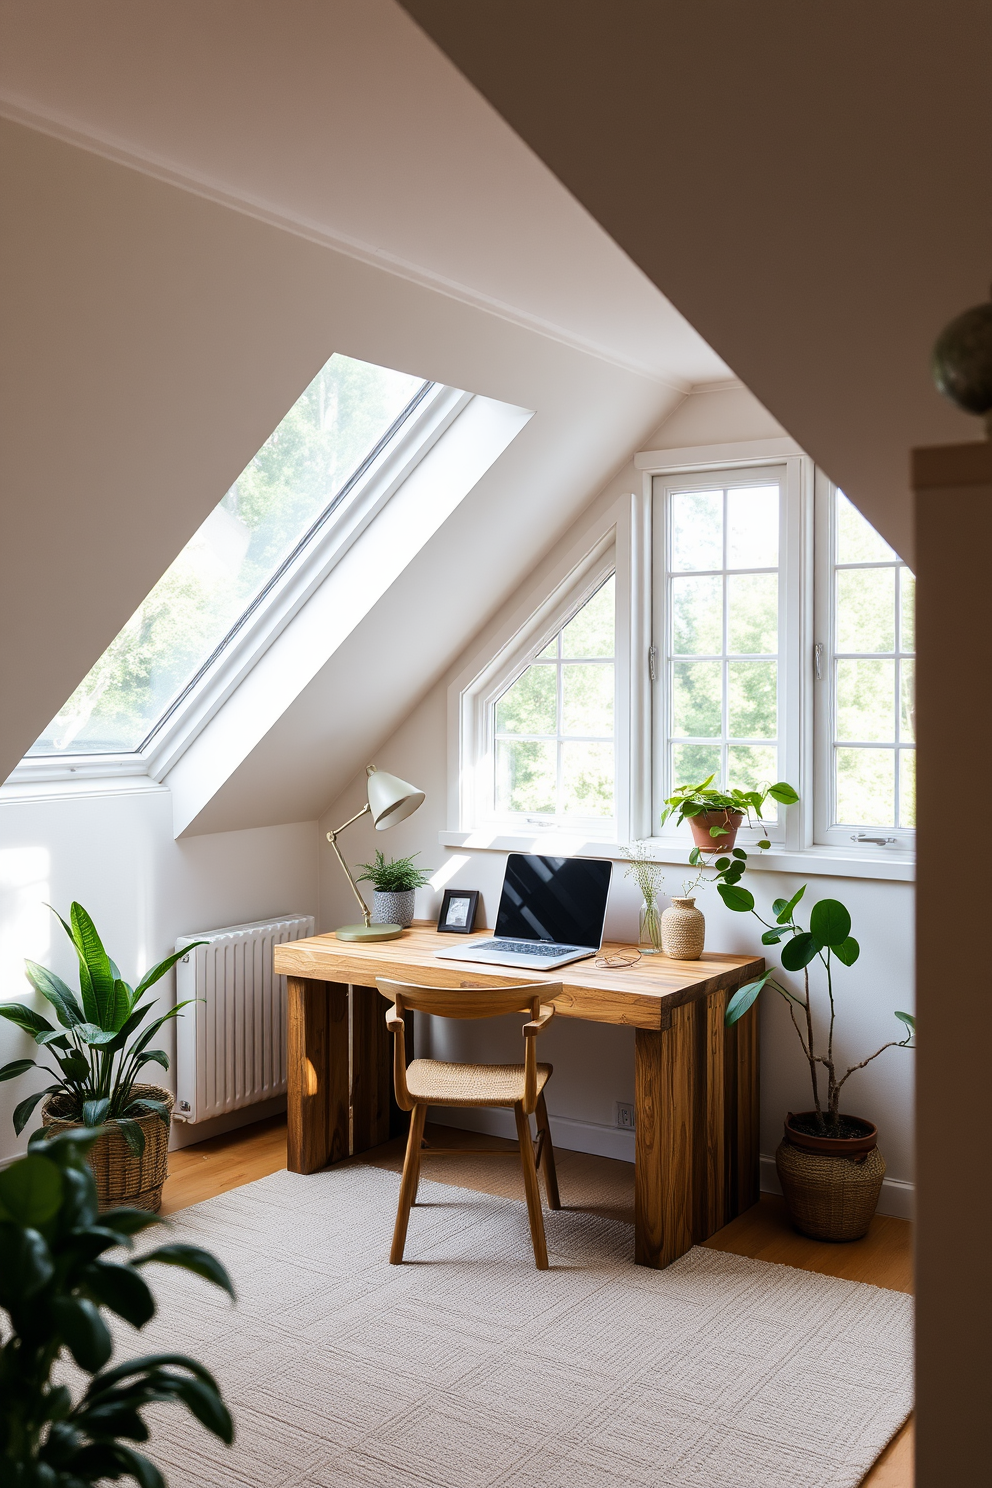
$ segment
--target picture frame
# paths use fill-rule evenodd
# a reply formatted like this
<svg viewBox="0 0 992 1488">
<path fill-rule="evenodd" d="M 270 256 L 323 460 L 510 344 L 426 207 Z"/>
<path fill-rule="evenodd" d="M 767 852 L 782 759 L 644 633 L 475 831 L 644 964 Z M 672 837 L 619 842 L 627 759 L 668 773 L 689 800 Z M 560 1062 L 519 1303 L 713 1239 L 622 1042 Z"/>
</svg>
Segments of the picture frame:
<svg viewBox="0 0 992 1488">
<path fill-rule="evenodd" d="M 471 934 L 474 929 L 480 891 L 449 889 L 444 890 L 436 929 L 440 933 Z"/>
</svg>

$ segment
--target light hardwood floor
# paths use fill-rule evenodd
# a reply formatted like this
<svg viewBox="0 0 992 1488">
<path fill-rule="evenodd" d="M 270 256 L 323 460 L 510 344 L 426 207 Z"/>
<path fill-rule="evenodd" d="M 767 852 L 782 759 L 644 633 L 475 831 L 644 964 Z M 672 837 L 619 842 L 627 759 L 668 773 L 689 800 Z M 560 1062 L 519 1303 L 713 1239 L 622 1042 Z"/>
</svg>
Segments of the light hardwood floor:
<svg viewBox="0 0 992 1488">
<path fill-rule="evenodd" d="M 902 1291 L 912 1290 L 911 1225 L 903 1220 L 877 1215 L 865 1240 L 837 1246 L 807 1239 L 790 1228 L 781 1199 L 764 1194 L 759 1203 L 705 1242 L 713 1248 Z M 170 1154 L 170 1176 L 164 1188 L 163 1214 L 170 1214 L 286 1167 L 286 1119 L 278 1117 Z M 424 1153 L 422 1176 L 459 1187 L 523 1199 L 522 1178 L 518 1162 L 473 1154 L 473 1149 L 483 1145 L 513 1147 L 512 1143 L 453 1128 L 427 1127 L 426 1137 L 439 1145 L 465 1147 L 465 1156 L 433 1160 Z M 556 1148 L 559 1184 L 564 1205 L 633 1223 L 633 1165 Z M 862 1488 L 913 1488 L 912 1423 L 908 1423 L 892 1442 L 863 1481 Z M 397 1139 L 349 1161 L 368 1162 L 397 1173 L 402 1169 L 403 1139 Z"/>
</svg>

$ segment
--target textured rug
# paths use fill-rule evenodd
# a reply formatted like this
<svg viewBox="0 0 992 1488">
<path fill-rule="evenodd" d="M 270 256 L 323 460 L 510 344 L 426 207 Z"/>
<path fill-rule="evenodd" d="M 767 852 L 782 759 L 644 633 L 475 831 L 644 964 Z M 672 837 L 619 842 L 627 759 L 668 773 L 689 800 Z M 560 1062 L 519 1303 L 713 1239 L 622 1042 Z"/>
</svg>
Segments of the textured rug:
<svg viewBox="0 0 992 1488">
<path fill-rule="evenodd" d="M 358 1166 L 306 1177 L 281 1172 L 180 1213 L 172 1223 L 173 1237 L 205 1245 L 223 1257 L 240 1292 L 237 1307 L 198 1278 L 156 1267 L 160 1315 L 138 1336 L 127 1328 L 118 1357 L 159 1348 L 189 1352 L 215 1370 L 237 1419 L 237 1443 L 226 1450 L 176 1408 L 158 1408 L 151 1449 L 173 1488 L 614 1488 L 854 1488 L 911 1409 L 911 1298 L 899 1293 L 698 1247 L 662 1273 L 633 1266 L 629 1227 L 568 1210 L 547 1216 L 550 1271 L 533 1268 L 525 1205 L 426 1181 L 411 1219 L 406 1265 L 390 1268 L 387 1258 L 398 1190 L 395 1174 Z"/>
</svg>

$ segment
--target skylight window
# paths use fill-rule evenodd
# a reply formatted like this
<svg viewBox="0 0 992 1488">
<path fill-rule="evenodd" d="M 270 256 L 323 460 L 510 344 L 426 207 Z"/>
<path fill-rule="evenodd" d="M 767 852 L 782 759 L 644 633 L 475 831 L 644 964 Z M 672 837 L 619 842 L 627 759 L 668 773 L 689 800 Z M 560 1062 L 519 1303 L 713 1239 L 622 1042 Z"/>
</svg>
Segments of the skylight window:
<svg viewBox="0 0 992 1488">
<path fill-rule="evenodd" d="M 139 752 L 302 550 L 342 504 L 358 478 L 412 412 L 431 385 L 409 375 L 336 354 L 331 357 L 221 501 L 216 506 L 32 748 L 27 757 Z"/>
</svg>

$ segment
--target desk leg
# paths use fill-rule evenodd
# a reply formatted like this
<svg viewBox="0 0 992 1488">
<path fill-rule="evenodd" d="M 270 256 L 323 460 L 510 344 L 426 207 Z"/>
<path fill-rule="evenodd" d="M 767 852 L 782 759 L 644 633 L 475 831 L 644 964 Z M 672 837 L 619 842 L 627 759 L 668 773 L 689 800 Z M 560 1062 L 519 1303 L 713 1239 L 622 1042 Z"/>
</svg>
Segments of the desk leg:
<svg viewBox="0 0 992 1488">
<path fill-rule="evenodd" d="M 347 986 L 309 979 L 287 978 L 287 1081 L 288 1165 L 291 1172 L 311 1173 L 348 1155 L 348 1023 Z"/>
<path fill-rule="evenodd" d="M 392 1058 L 391 1039 L 385 1020 L 388 1003 L 375 987 L 352 986 L 352 1073 L 351 1094 L 352 1116 L 352 1153 L 357 1154 L 387 1141 L 390 1135 L 390 1095 L 392 1080 Z"/>
<path fill-rule="evenodd" d="M 722 1019 L 729 993 L 724 991 L 672 1010 L 669 1029 L 635 1031 L 635 1261 L 656 1268 L 667 1266 L 697 1242 L 707 1239 L 758 1198 L 758 1065 L 757 1008 L 726 1030 Z"/>
</svg>

